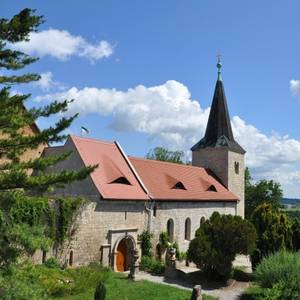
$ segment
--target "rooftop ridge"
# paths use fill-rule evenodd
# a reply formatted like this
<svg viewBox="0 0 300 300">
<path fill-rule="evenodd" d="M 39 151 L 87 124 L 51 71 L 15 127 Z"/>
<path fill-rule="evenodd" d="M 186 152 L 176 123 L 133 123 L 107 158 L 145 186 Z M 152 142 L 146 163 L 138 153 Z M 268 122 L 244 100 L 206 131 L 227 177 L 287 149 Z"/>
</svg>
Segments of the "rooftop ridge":
<svg viewBox="0 0 300 300">
<path fill-rule="evenodd" d="M 144 161 L 148 162 L 152 162 L 166 164 L 178 166 L 183 167 L 187 167 L 197 169 L 203 169 L 207 170 L 207 168 L 195 166 L 184 164 L 182 164 L 171 162 L 157 160 L 144 158 L 132 156 L 129 155 L 128 158 L 131 159 L 135 159 Z"/>
<path fill-rule="evenodd" d="M 85 137 L 78 136 L 76 135 L 71 134 L 69 135 L 72 140 L 76 139 L 87 140 L 91 142 L 103 143 L 104 144 L 114 145 L 115 143 L 112 141 L 108 141 L 95 138 Z"/>
</svg>

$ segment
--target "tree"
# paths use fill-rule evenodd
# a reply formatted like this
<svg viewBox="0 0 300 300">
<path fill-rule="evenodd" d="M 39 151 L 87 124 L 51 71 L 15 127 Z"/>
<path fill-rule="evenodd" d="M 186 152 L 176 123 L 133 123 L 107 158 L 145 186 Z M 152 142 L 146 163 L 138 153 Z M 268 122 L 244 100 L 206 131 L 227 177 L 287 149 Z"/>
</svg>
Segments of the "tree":
<svg viewBox="0 0 300 300">
<path fill-rule="evenodd" d="M 176 163 L 183 164 L 183 160 L 184 152 L 182 151 L 172 151 L 162 147 L 157 147 L 149 151 L 146 156 L 147 159 L 154 160 L 170 162 Z"/>
<path fill-rule="evenodd" d="M 93 171 L 96 166 L 92 166 L 76 171 L 64 171 L 52 174 L 46 174 L 45 169 L 68 157 L 71 153 L 65 153 L 59 156 L 43 157 L 25 160 L 20 158 L 28 150 L 35 149 L 41 144 L 49 145 L 54 142 L 62 142 L 67 137 L 63 133 L 70 125 L 77 116 L 61 117 L 54 126 L 38 131 L 32 135 L 25 134 L 23 130 L 34 125 L 37 119 L 46 118 L 66 111 L 70 101 L 66 100 L 62 102 L 55 101 L 45 107 L 26 109 L 25 104 L 31 95 L 10 94 L 10 87 L 15 84 L 32 82 L 40 79 L 40 75 L 31 73 L 11 75 L 3 75 L 1 71 L 0 82 L 2 86 L 0 90 L 0 153 L 1 157 L 0 166 L 0 266 L 6 266 L 15 261 L 21 255 L 25 253 L 32 254 L 38 247 L 47 250 L 53 237 L 53 230 L 49 226 L 53 213 L 46 193 L 51 190 L 77 180 L 81 180 L 85 178 Z M 43 17 L 34 14 L 34 10 L 24 9 L 10 19 L 0 19 L 0 70 L 17 71 L 38 60 L 20 51 L 14 50 L 12 46 L 16 42 L 28 41 L 30 33 L 36 31 L 39 25 L 44 21 Z M 33 171 L 37 176 L 28 175 Z"/>
<path fill-rule="evenodd" d="M 252 215 L 252 222 L 256 230 L 257 234 L 257 242 L 256 240 L 257 249 L 253 253 L 251 257 L 252 265 L 255 268 L 258 263 L 265 257 L 280 250 L 292 250 L 293 248 L 292 240 L 293 234 L 292 229 L 292 225 L 287 216 L 287 215 L 281 212 L 274 209 L 271 204 L 265 203 L 255 209 Z"/>
<path fill-rule="evenodd" d="M 237 254 L 251 254 L 255 247 L 256 234 L 255 229 L 251 223 L 247 220 L 242 219 L 240 216 L 225 215 L 221 215 L 217 212 L 214 212 L 210 218 L 211 219 L 205 221 L 196 232 L 196 236 L 190 243 L 187 255 L 189 260 L 193 262 L 206 273 L 210 276 L 218 276 L 224 279 L 229 277 L 232 267 L 232 263 Z"/>
<path fill-rule="evenodd" d="M 283 195 L 282 189 L 280 184 L 272 180 L 261 180 L 253 184 L 249 169 L 246 167 L 245 174 L 245 214 L 247 219 L 250 219 L 252 214 L 256 207 L 263 203 L 267 203 L 271 204 L 274 209 L 279 209 L 281 206 L 281 200 Z"/>
</svg>

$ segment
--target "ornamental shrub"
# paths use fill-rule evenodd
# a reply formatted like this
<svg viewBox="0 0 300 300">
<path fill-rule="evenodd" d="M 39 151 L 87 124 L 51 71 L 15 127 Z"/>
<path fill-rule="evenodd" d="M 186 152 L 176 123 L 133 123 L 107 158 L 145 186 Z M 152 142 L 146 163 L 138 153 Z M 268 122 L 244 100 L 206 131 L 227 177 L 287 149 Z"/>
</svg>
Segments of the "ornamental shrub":
<svg viewBox="0 0 300 300">
<path fill-rule="evenodd" d="M 105 300 L 106 294 L 106 288 L 105 284 L 101 281 L 99 281 L 96 287 L 96 289 L 94 295 L 94 300 Z"/>
<path fill-rule="evenodd" d="M 141 260 L 140 269 L 144 271 L 148 272 L 154 275 L 161 275 L 163 274 L 165 270 L 165 266 L 162 262 L 150 257 L 146 256 L 142 256 Z"/>
<path fill-rule="evenodd" d="M 152 240 L 153 234 L 146 230 L 144 230 L 138 237 L 139 241 L 141 241 L 141 244 L 142 256 L 146 256 L 151 257 L 152 255 Z"/>
<path fill-rule="evenodd" d="M 257 266 L 255 276 L 256 285 L 249 289 L 241 296 L 240 300 L 300 300 L 300 253 L 298 252 L 293 253 L 284 251 L 280 251 L 262 259 L 261 263 Z"/>
<path fill-rule="evenodd" d="M 208 221 L 207 219 L 196 232 L 196 236 L 190 243 L 187 255 L 188 260 L 192 261 L 209 276 L 216 277 L 220 279 L 227 279 L 231 273 L 232 263 L 238 253 L 246 255 L 251 253 L 255 248 L 256 232 L 252 224 L 247 220 L 242 219 L 240 216 L 225 215 L 221 215 L 217 212 L 214 212 Z"/>
<path fill-rule="evenodd" d="M 295 279 L 299 285 L 299 293 L 300 291 L 300 253 L 298 252 L 293 253 L 284 251 L 281 251 L 264 258 L 261 262 L 256 269 L 255 278 L 256 282 L 262 287 L 267 288 L 272 288 L 276 284 L 280 283 L 288 287 Z"/>
<path fill-rule="evenodd" d="M 292 236 L 293 237 L 292 229 L 292 225 L 288 218 L 286 214 L 274 209 L 271 204 L 264 203 L 256 208 L 253 213 L 251 219 L 257 233 L 257 248 L 251 256 L 251 258 L 253 269 L 260 262 L 262 258 L 281 250 L 293 250 Z"/>
</svg>

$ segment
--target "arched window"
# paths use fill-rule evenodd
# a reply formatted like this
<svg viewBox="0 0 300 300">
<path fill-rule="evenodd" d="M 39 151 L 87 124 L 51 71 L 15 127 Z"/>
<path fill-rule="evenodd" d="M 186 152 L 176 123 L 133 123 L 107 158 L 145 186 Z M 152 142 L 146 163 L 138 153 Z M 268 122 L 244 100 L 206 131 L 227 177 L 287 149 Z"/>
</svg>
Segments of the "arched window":
<svg viewBox="0 0 300 300">
<path fill-rule="evenodd" d="M 235 160 L 234 165 L 235 173 L 238 174 L 239 174 L 239 162 L 236 162 Z"/>
<path fill-rule="evenodd" d="M 205 217 L 201 217 L 200 222 L 200 227 L 205 221 Z"/>
<path fill-rule="evenodd" d="M 73 250 L 71 250 L 69 256 L 69 266 L 72 266 L 73 264 Z"/>
<path fill-rule="evenodd" d="M 190 218 L 187 218 L 185 221 L 185 240 L 190 240 L 191 238 L 191 222 Z"/>
<path fill-rule="evenodd" d="M 171 242 L 173 242 L 174 236 L 174 223 L 173 219 L 169 219 L 167 222 L 167 232 Z"/>
</svg>

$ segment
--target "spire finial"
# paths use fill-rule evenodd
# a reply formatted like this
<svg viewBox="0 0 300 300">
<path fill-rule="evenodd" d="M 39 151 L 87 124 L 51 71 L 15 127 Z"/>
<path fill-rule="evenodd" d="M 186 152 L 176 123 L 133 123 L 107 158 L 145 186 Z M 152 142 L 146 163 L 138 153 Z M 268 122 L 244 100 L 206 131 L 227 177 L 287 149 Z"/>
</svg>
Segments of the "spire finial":
<svg viewBox="0 0 300 300">
<path fill-rule="evenodd" d="M 221 67 L 222 69 L 221 56 L 223 55 L 219 54 L 217 56 L 217 61 L 218 75 L 218 80 L 220 81 L 222 80 L 221 75 Z"/>
</svg>

